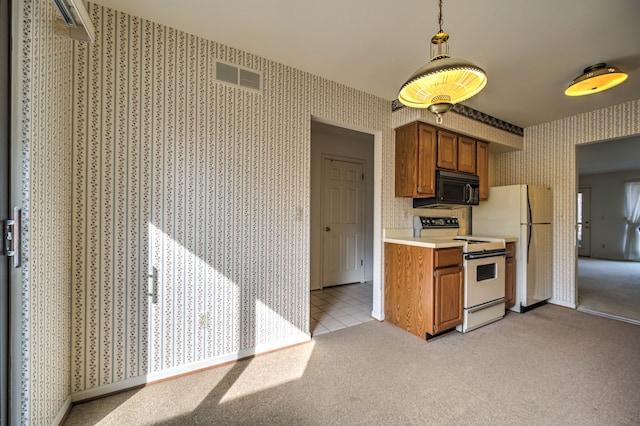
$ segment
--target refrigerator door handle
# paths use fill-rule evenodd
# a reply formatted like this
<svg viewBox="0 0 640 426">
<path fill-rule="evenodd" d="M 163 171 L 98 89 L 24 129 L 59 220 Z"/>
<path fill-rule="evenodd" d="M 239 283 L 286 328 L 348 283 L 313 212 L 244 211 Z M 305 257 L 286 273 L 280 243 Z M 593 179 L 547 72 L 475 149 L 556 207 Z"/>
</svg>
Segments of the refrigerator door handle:
<svg viewBox="0 0 640 426">
<path fill-rule="evenodd" d="M 529 193 L 529 188 L 527 185 L 527 200 L 528 218 L 528 222 L 529 224 L 533 223 L 532 211 Z"/>
<path fill-rule="evenodd" d="M 531 222 L 529 222 L 527 226 L 528 226 L 528 233 L 527 252 L 527 264 L 529 263 L 530 251 L 531 242 L 532 236 L 532 231 L 533 231 Z"/>
</svg>

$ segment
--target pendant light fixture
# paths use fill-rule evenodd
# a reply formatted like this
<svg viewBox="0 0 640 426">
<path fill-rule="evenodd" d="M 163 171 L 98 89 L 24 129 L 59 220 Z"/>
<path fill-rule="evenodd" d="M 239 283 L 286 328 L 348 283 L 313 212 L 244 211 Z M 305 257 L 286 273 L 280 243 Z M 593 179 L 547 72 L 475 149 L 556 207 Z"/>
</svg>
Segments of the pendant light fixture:
<svg viewBox="0 0 640 426">
<path fill-rule="evenodd" d="M 584 69 L 584 73 L 573 80 L 570 85 L 565 91 L 565 95 L 570 96 L 585 96 L 603 91 L 618 85 L 625 81 L 629 75 L 612 66 L 608 66 L 604 63 L 599 63 Z"/>
<path fill-rule="evenodd" d="M 406 106 L 416 108 L 426 108 L 435 115 L 438 123 L 442 122 L 442 114 L 450 110 L 452 105 L 468 99 L 481 91 L 487 83 L 486 73 L 479 67 L 470 62 L 463 59 L 450 58 L 448 42 L 449 35 L 442 30 L 443 19 L 442 14 L 442 0 L 439 0 L 439 32 L 431 38 L 431 61 L 415 71 L 401 88 L 397 99 Z"/>
</svg>

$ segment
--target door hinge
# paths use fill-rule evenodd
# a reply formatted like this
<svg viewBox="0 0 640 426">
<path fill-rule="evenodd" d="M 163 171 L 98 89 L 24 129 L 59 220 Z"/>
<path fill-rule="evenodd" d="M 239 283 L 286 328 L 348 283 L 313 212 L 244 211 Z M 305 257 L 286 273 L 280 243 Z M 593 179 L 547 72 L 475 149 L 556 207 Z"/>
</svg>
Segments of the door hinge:
<svg viewBox="0 0 640 426">
<path fill-rule="evenodd" d="M 364 182 L 364 178 L 365 176 L 363 172 L 362 174 L 361 177 L 362 175 L 362 179 Z"/>
<path fill-rule="evenodd" d="M 13 218 L 5 221 L 3 225 L 3 254 L 14 259 L 13 260 L 12 264 L 14 268 L 19 268 L 21 265 L 20 250 L 20 235 L 21 213 L 21 209 L 15 207 L 13 213 Z"/>
<path fill-rule="evenodd" d="M 363 259 L 361 259 L 361 266 L 363 266 Z"/>
<path fill-rule="evenodd" d="M 434 323 L 433 328 L 433 334 L 435 334 L 437 330 L 437 327 Z"/>
</svg>

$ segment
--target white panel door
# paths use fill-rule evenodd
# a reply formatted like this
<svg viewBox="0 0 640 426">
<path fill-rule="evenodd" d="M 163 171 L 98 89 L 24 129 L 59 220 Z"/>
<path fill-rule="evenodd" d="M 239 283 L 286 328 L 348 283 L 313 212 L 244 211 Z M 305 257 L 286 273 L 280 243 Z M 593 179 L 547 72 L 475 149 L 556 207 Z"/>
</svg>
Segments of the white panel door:
<svg viewBox="0 0 640 426">
<path fill-rule="evenodd" d="M 583 256 L 590 257 L 590 187 L 583 187 L 579 189 L 577 204 L 577 236 L 578 252 L 579 256 Z"/>
<path fill-rule="evenodd" d="M 325 158 L 323 162 L 323 221 L 324 225 L 323 236 L 323 267 L 322 286 L 329 286 L 363 281 L 364 275 L 364 229 L 363 192 L 364 188 L 363 171 L 363 164 Z"/>
</svg>

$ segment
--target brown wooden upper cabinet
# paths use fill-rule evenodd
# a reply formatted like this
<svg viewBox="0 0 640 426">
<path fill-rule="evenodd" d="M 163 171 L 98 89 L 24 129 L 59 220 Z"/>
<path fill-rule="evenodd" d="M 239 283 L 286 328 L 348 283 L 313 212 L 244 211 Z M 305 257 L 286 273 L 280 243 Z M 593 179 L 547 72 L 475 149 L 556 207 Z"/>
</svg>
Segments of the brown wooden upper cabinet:
<svg viewBox="0 0 640 426">
<path fill-rule="evenodd" d="M 448 131 L 420 122 L 414 122 L 395 129 L 395 197 L 406 197 L 419 198 L 434 197 L 436 190 L 435 173 L 437 169 L 449 170 L 479 175 L 480 188 L 480 200 L 488 200 L 488 143 Z"/>
<path fill-rule="evenodd" d="M 489 177 L 488 168 L 488 143 L 480 141 L 477 141 L 476 146 L 476 164 L 477 174 L 479 177 L 479 200 L 488 200 L 489 196 L 489 183 L 488 181 Z"/>
<path fill-rule="evenodd" d="M 436 146 L 436 128 L 420 122 L 413 122 L 395 130 L 395 193 L 397 197 L 435 197 Z"/>
<path fill-rule="evenodd" d="M 470 138 L 465 136 L 458 136 L 458 171 L 461 172 L 473 174 L 477 174 L 476 155 L 476 140 Z"/>
<path fill-rule="evenodd" d="M 437 147 L 437 167 L 441 169 L 445 169 L 454 171 L 458 171 L 458 136 L 453 133 L 441 130 L 438 130 Z"/>
</svg>

